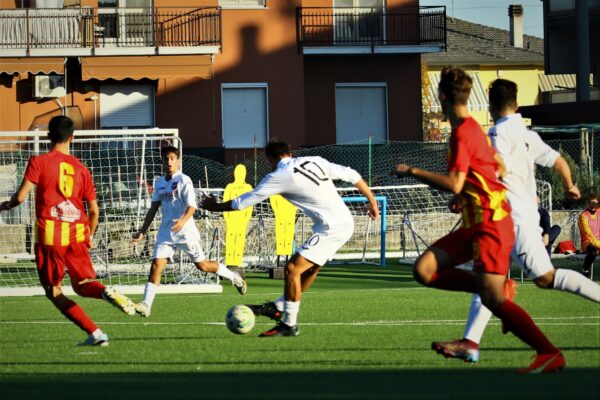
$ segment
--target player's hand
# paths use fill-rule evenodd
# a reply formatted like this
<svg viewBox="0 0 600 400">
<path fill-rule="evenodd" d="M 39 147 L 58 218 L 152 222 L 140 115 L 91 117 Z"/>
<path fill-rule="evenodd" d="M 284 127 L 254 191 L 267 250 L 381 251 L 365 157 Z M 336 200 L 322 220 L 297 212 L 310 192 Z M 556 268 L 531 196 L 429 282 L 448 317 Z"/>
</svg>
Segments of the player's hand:
<svg viewBox="0 0 600 400">
<path fill-rule="evenodd" d="M 176 233 L 182 230 L 184 226 L 185 222 L 182 220 L 180 219 L 175 222 L 171 229 L 171 232 Z"/>
<path fill-rule="evenodd" d="M 379 215 L 379 207 L 377 202 L 374 204 L 369 204 L 367 207 L 368 213 L 370 218 L 373 220 L 377 219 L 377 218 Z"/>
<path fill-rule="evenodd" d="M 565 189 L 567 197 L 574 200 L 577 200 L 581 198 L 581 194 L 579 188 L 574 184 L 569 188 Z"/>
<path fill-rule="evenodd" d="M 144 234 L 140 231 L 136 231 L 132 236 L 132 242 L 135 243 L 136 243 L 142 240 L 144 236 Z"/>
<path fill-rule="evenodd" d="M 411 167 L 409 165 L 402 163 L 398 164 L 397 164 L 392 174 L 397 176 L 398 177 L 405 177 L 410 176 L 410 171 Z"/>
<path fill-rule="evenodd" d="M 462 209 L 462 206 L 460 201 L 458 197 L 456 196 L 452 196 L 448 203 L 448 208 L 451 213 L 460 213 Z"/>
<path fill-rule="evenodd" d="M 93 236 L 90 236 L 88 244 L 88 249 L 92 250 L 93 249 L 96 247 L 96 244 L 95 244 Z"/>
<path fill-rule="evenodd" d="M 549 242 L 549 236 L 548 234 L 544 234 L 543 236 L 542 234 L 542 238 L 543 240 L 544 246 L 548 246 Z"/>
<path fill-rule="evenodd" d="M 211 195 L 212 196 L 205 196 L 202 200 L 200 207 L 206 210 L 211 211 L 213 210 L 217 203 L 217 201 L 215 197 Z"/>
</svg>

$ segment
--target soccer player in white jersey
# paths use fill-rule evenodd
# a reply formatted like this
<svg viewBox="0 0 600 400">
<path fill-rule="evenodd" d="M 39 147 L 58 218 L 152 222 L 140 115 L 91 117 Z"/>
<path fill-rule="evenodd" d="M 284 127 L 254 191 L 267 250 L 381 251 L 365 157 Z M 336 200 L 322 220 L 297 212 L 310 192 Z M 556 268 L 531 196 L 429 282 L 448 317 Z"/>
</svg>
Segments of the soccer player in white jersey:
<svg viewBox="0 0 600 400">
<path fill-rule="evenodd" d="M 171 145 L 162 149 L 162 157 L 166 175 L 156 181 L 152 195 L 152 202 L 142 226 L 133 236 L 134 243 L 141 240 L 152 222 L 159 208 L 162 207 L 162 218 L 155 244 L 153 254 L 153 260 L 148 280 L 145 286 L 144 297 L 142 301 L 136 304 L 136 310 L 141 316 L 146 317 L 150 315 L 152 306 L 160 281 L 162 272 L 168 261 L 174 254 L 176 248 L 185 251 L 199 270 L 216 274 L 231 281 L 241 295 L 245 294 L 247 287 L 246 282 L 236 273 L 230 270 L 226 266 L 215 261 L 207 260 L 200 244 L 200 235 L 192 217 L 197 207 L 196 197 L 191 179 L 180 171 L 180 163 L 179 150 Z"/>
<path fill-rule="evenodd" d="M 503 180 L 508 190 L 508 196 L 512 209 L 515 233 L 515 242 L 511 255 L 512 259 L 539 288 L 551 288 L 576 294 L 596 302 L 600 302 L 600 286 L 576 271 L 565 269 L 554 269 L 542 239 L 536 198 L 535 165 L 554 168 L 562 180 L 567 196 L 573 199 L 580 199 L 580 191 L 572 180 L 570 168 L 562 156 L 542 141 L 537 133 L 527 129 L 520 114 L 516 113 L 517 107 L 517 86 L 514 82 L 503 79 L 497 79 L 489 87 L 489 109 L 496 126 L 490 128 L 489 135 L 493 145 L 506 165 L 507 173 Z M 491 317 L 491 312 L 483 306 L 479 296 L 473 295 L 469 317 L 463 339 L 449 342 L 434 342 L 432 348 L 444 356 L 460 358 L 466 362 L 477 362 L 479 358 L 479 344 L 485 328 Z"/>
<path fill-rule="evenodd" d="M 379 207 L 368 185 L 354 169 L 329 162 L 321 157 L 303 157 L 293 158 L 288 143 L 272 139 L 265 147 L 265 155 L 273 170 L 260 183 L 255 189 L 227 202 L 219 203 L 212 197 L 205 198 L 201 207 L 210 211 L 222 211 L 240 210 L 258 203 L 276 194 L 280 194 L 313 220 L 312 235 L 298 249 L 285 266 L 285 279 L 284 294 L 274 301 L 261 305 L 250 305 L 255 314 L 267 316 L 279 322 L 275 327 L 262 333 L 260 337 L 285 336 L 298 336 L 297 320 L 302 293 L 308 290 L 320 269 L 350 238 L 354 229 L 354 222 L 350 212 L 335 188 L 333 180 L 342 180 L 353 184 L 368 200 L 368 213 L 373 220 L 379 216 Z"/>
</svg>

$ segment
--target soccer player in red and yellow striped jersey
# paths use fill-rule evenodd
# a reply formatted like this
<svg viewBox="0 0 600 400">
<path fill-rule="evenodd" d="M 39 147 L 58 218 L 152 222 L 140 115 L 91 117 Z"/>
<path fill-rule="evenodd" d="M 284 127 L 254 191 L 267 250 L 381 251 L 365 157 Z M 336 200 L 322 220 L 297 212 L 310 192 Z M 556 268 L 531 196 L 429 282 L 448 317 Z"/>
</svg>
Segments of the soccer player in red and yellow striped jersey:
<svg viewBox="0 0 600 400">
<path fill-rule="evenodd" d="M 0 211 L 12 209 L 25 201 L 33 186 L 37 186 L 35 206 L 36 210 L 36 232 L 35 255 L 38 275 L 46 295 L 55 306 L 70 320 L 90 335 L 81 345 L 108 345 L 108 336 L 100 330 L 79 305 L 65 296 L 60 287 L 67 267 L 73 290 L 81 296 L 107 300 L 129 315 L 135 315 L 134 305 L 129 299 L 95 280 L 96 276 L 88 251 L 91 244 L 91 238 L 98 224 L 99 211 L 93 181 L 89 170 L 75 157 L 70 154 L 70 144 L 73 138 L 73 122 L 66 116 L 58 116 L 51 119 L 48 134 L 52 147 L 48 153 L 30 158 L 24 177 L 18 190 L 9 200 L 0 204 Z M 87 214 L 84 202 L 89 207 Z"/>
<path fill-rule="evenodd" d="M 438 174 L 404 164 L 398 164 L 394 170 L 397 176 L 411 176 L 434 187 L 454 193 L 457 201 L 452 206 L 462 213 L 462 227 L 435 242 L 416 261 L 413 271 L 416 280 L 423 285 L 440 289 L 478 293 L 484 305 L 502 320 L 503 326 L 537 351 L 537 357 L 530 366 L 518 371 L 523 373 L 556 371 L 564 367 L 565 362 L 560 350 L 553 346 L 525 311 L 506 297 L 503 290 L 509 266 L 509 258 L 514 240 L 513 222 L 510 215 L 511 209 L 506 197 L 506 189 L 498 178 L 504 173 L 504 166 L 492 147 L 488 137 L 474 119 L 470 116 L 466 105 L 472 86 L 472 80 L 461 68 L 446 67 L 442 70 L 438 93 L 442 109 L 452 127 L 449 149 L 448 174 Z M 454 268 L 473 259 L 473 272 Z M 435 342 L 431 346 L 438 352 Z"/>
</svg>

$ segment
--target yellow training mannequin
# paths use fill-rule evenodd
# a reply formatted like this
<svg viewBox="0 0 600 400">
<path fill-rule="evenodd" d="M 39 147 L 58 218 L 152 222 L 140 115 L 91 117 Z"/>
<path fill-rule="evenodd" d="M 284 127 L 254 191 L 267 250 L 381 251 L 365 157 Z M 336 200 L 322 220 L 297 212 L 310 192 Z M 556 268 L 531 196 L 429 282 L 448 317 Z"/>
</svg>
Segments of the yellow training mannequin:
<svg viewBox="0 0 600 400">
<path fill-rule="evenodd" d="M 274 195 L 270 197 L 270 202 L 274 212 L 275 218 L 276 250 L 276 255 L 293 255 L 293 244 L 295 228 L 295 220 L 297 209 L 296 207 L 280 195 Z"/>
<path fill-rule="evenodd" d="M 243 210 L 224 212 L 223 215 L 226 223 L 225 264 L 229 266 L 241 266 L 246 239 L 246 230 L 252 214 L 253 207 L 249 207 Z M 228 201 L 252 190 L 252 186 L 245 182 L 246 176 L 246 169 L 244 165 L 238 164 L 234 170 L 234 182 L 227 185 L 224 191 L 223 201 Z"/>
</svg>

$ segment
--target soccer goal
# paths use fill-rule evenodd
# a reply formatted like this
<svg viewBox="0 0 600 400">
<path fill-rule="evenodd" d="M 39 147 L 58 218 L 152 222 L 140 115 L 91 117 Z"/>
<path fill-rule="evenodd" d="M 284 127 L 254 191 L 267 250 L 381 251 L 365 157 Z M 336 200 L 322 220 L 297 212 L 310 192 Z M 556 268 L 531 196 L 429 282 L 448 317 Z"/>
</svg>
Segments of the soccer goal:
<svg viewBox="0 0 600 400">
<path fill-rule="evenodd" d="M 100 222 L 94 237 L 95 247 L 91 252 L 92 260 L 98 276 L 105 284 L 116 286 L 125 293 L 141 293 L 149 271 L 151 254 L 161 217 L 158 213 L 143 243 L 134 246 L 131 241 L 132 233 L 140 227 L 150 204 L 154 178 L 162 174 L 161 147 L 168 144 L 181 148 L 181 142 L 176 129 L 148 129 L 144 130 L 128 130 L 76 131 L 71 148 L 72 154 L 80 159 L 91 171 L 97 193 L 100 210 Z M 33 228 L 35 224 L 34 193 L 22 205 L 7 212 L 0 213 L 0 295 L 8 295 L 12 293 L 43 294 L 35 268 Z M 0 201 L 8 200 L 20 184 L 30 156 L 47 152 L 50 145 L 45 132 L 1 132 L 0 137 Z M 184 256 L 177 256 L 165 269 L 161 291 L 218 292 L 222 290 L 216 275 L 202 273 Z M 65 279 L 64 288 L 69 292 L 69 281 Z"/>
<path fill-rule="evenodd" d="M 413 185 L 372 187 L 372 191 L 380 204 L 381 216 L 377 221 L 371 221 L 366 209 L 368 202 L 356 188 L 339 188 L 338 191 L 353 215 L 355 227 L 352 237 L 337 253 L 332 262 L 347 263 L 357 262 L 384 266 L 389 258 L 413 258 L 434 240 L 448 233 L 456 224 L 460 217 L 448 212 L 447 205 L 450 195 L 421 184 Z M 247 231 L 244 257 L 242 266 L 252 270 L 264 270 L 281 265 L 281 258 L 276 257 L 276 242 L 274 224 L 274 214 L 268 201 L 255 205 Z M 225 224 L 219 213 L 202 212 L 200 229 L 206 237 L 206 248 L 217 249 L 224 247 Z M 298 247 L 312 235 L 312 221 L 300 212 L 296 216 L 294 242 Z M 221 200 L 223 189 L 202 189 L 197 195 L 210 194 Z M 209 243 L 211 238 L 219 238 L 216 242 Z"/>
</svg>

